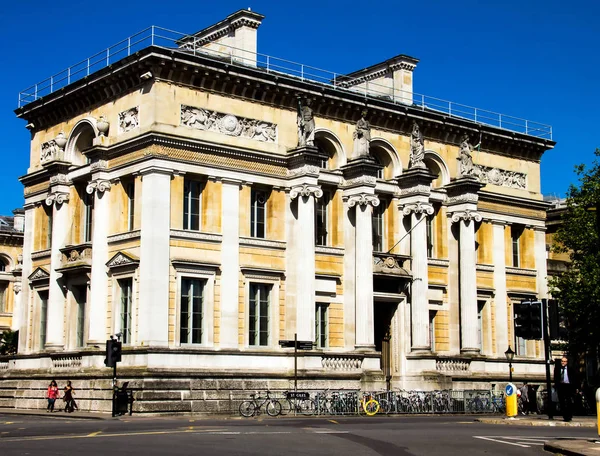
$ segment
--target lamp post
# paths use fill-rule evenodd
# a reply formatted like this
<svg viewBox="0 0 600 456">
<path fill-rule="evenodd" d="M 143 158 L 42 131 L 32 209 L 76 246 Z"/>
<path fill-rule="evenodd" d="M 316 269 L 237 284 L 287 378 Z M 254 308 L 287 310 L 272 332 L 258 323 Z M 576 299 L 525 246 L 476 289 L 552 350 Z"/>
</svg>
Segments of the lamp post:
<svg viewBox="0 0 600 456">
<path fill-rule="evenodd" d="M 506 359 L 508 360 L 509 364 L 509 382 L 513 383 L 512 382 L 512 363 L 515 353 L 511 348 L 510 345 L 505 353 Z"/>
</svg>

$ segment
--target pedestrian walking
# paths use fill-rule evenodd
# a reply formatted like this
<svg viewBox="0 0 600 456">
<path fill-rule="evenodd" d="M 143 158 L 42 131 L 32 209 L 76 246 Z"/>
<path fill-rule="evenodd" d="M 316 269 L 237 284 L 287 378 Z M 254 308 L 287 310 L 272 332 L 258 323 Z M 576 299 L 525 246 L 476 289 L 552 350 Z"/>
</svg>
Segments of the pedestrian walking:
<svg viewBox="0 0 600 456">
<path fill-rule="evenodd" d="M 52 380 L 47 390 L 46 396 L 48 401 L 47 410 L 47 412 L 54 412 L 55 402 L 59 397 L 59 390 L 57 384 L 55 380 Z"/>
<path fill-rule="evenodd" d="M 71 381 L 67 381 L 67 385 L 64 389 L 64 394 L 63 398 L 65 402 L 65 407 L 64 411 L 70 413 L 74 411 L 77 407 L 76 403 L 73 396 L 74 394 L 74 389 L 72 386 Z"/>
<path fill-rule="evenodd" d="M 532 386 L 534 385 L 529 385 L 528 389 L 529 411 L 530 413 L 534 414 L 538 414 L 539 412 L 538 406 L 537 393 L 539 387 L 538 385 Z"/>
<path fill-rule="evenodd" d="M 568 422 L 572 420 L 573 412 L 573 394 L 579 392 L 579 387 L 576 370 L 569 366 L 568 365 L 568 358 L 564 355 L 559 363 L 556 364 L 554 372 L 554 382 L 558 396 L 561 411 L 564 421 Z"/>
<path fill-rule="evenodd" d="M 524 381 L 522 387 L 518 390 L 520 391 L 521 409 L 521 413 L 524 415 L 529 414 L 529 388 L 527 382 L 528 381 Z"/>
</svg>

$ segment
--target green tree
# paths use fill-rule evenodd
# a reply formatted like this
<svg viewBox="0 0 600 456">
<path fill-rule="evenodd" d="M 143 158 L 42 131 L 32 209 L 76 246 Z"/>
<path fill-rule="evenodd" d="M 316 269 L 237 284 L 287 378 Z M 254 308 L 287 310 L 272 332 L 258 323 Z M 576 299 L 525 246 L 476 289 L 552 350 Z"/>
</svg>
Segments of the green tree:
<svg viewBox="0 0 600 456">
<path fill-rule="evenodd" d="M 571 356 L 579 359 L 586 354 L 596 355 L 600 346 L 600 213 L 598 209 L 600 201 L 600 149 L 596 149 L 594 162 L 589 168 L 582 164 L 575 167 L 580 185 L 571 185 L 567 194 L 567 209 L 562 219 L 562 223 L 557 231 L 552 249 L 556 252 L 569 254 L 571 262 L 563 274 L 550 280 L 550 289 L 553 296 L 559 299 L 561 310 L 564 316 L 568 334 L 568 350 Z"/>
<path fill-rule="evenodd" d="M 13 331 L 9 329 L 4 331 L 1 335 L 0 340 L 0 355 L 13 355 L 17 353 L 18 343 L 18 331 Z"/>
</svg>

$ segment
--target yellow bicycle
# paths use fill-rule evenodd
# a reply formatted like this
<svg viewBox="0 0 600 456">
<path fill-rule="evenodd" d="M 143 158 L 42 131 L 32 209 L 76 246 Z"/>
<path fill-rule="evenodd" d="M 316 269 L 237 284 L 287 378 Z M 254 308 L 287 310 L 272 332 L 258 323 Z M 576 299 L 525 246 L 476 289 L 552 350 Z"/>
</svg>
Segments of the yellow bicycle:
<svg viewBox="0 0 600 456">
<path fill-rule="evenodd" d="M 373 416 L 377 414 L 380 408 L 379 402 L 375 399 L 374 399 L 372 395 L 368 394 L 363 394 L 363 395 L 359 402 L 359 414 L 361 415 L 365 414 L 368 416 Z"/>
</svg>

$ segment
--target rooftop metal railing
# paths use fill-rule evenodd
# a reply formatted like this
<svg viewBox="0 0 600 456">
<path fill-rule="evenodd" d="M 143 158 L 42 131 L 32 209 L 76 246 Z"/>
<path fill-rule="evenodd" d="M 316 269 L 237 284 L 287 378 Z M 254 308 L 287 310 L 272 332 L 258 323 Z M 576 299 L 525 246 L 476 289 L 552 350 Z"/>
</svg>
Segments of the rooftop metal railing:
<svg viewBox="0 0 600 456">
<path fill-rule="evenodd" d="M 358 94 L 366 98 L 394 104 L 410 105 L 425 111 L 437 112 L 451 117 L 469 120 L 483 125 L 487 125 L 544 139 L 552 139 L 552 127 L 549 125 L 420 94 L 396 89 L 303 64 L 263 54 L 251 52 L 219 44 L 217 49 L 209 43 L 200 43 L 194 36 L 154 26 L 151 26 L 88 58 L 30 87 L 19 93 L 18 102 L 19 108 L 47 95 L 51 94 L 120 60 L 150 46 L 174 49 L 220 61 L 226 61 L 232 65 L 248 66 L 257 68 L 269 73 L 276 73 L 281 76 L 321 84 L 336 90 Z"/>
</svg>

